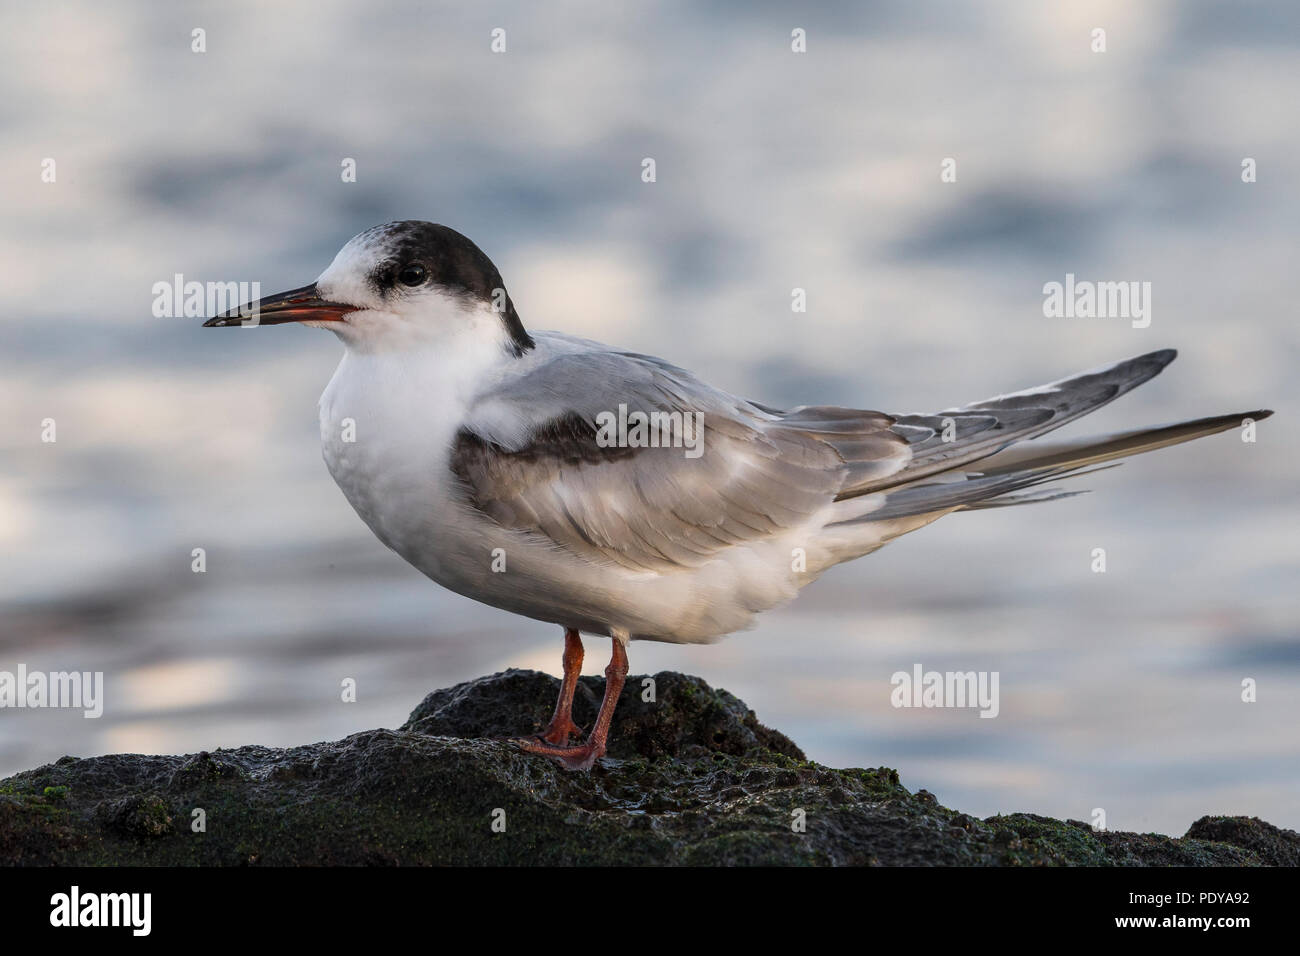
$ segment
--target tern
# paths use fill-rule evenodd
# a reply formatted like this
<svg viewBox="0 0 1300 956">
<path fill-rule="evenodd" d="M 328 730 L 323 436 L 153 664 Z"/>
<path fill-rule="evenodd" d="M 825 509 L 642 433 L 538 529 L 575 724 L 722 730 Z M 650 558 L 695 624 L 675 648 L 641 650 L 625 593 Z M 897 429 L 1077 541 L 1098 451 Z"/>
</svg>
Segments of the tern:
<svg viewBox="0 0 1300 956">
<path fill-rule="evenodd" d="M 348 241 L 314 283 L 211 318 L 204 326 L 300 324 L 334 331 L 346 350 L 318 405 L 324 461 L 344 495 L 380 541 L 438 584 L 480 602 L 564 628 L 563 677 L 553 717 L 542 733 L 516 741 L 523 749 L 584 771 L 605 753 L 613 715 L 628 669 L 627 644 L 635 640 L 701 644 L 753 625 L 756 614 L 787 603 L 828 568 L 871 552 L 952 512 L 1018 505 L 1077 494 L 1043 486 L 1117 460 L 1267 418 L 1269 410 L 1223 415 L 1049 445 L 1030 441 L 1089 413 L 1154 377 L 1176 357 L 1166 348 L 1044 385 L 929 414 L 900 414 L 818 405 L 782 409 L 734 396 L 661 359 L 554 332 L 526 329 L 495 265 L 472 241 L 449 227 L 422 221 L 398 221 L 371 228 Z M 586 741 L 570 713 L 583 658 L 582 633 L 613 639 L 604 697 Z"/>
</svg>

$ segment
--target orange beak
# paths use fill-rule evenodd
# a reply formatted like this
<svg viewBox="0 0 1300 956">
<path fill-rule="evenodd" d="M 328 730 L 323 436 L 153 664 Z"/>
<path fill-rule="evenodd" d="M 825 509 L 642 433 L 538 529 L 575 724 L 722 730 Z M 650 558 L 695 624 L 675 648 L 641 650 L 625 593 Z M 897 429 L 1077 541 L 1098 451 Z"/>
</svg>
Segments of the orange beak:
<svg viewBox="0 0 1300 956">
<path fill-rule="evenodd" d="M 356 307 L 328 301 L 321 298 L 314 283 L 301 288 L 265 297 L 255 302 L 249 303 L 207 320 L 202 327 L 218 327 L 271 325 L 305 321 L 341 321 L 345 315 L 360 310 Z"/>
</svg>

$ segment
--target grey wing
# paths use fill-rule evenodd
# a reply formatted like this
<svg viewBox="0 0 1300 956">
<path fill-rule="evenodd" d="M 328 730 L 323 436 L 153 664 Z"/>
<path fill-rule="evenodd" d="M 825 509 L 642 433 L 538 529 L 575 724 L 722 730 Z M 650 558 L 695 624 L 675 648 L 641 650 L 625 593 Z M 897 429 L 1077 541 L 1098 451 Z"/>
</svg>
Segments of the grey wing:
<svg viewBox="0 0 1300 956">
<path fill-rule="evenodd" d="M 916 431 L 914 466 L 897 473 L 883 489 L 884 503 L 868 513 L 833 523 L 837 526 L 912 517 L 934 517 L 951 510 L 999 508 L 1078 495 L 1039 486 L 1117 466 L 1118 460 L 1215 434 L 1269 417 L 1273 411 L 1264 409 L 1213 416 L 1042 445 L 1036 442 L 1006 450 L 1010 443 L 1040 435 L 1093 410 L 1154 377 L 1177 356 L 1173 350 L 1161 350 L 1027 391 L 1004 396 L 941 414 L 951 422 L 956 415 L 990 413 L 998 420 L 1018 423 L 1009 429 L 993 425 L 968 430 L 966 440 L 945 451 L 939 450 L 925 430 L 937 427 L 939 415 L 900 418 L 894 428 Z"/>
<path fill-rule="evenodd" d="M 836 499 L 851 472 L 882 477 L 902 469 L 910 457 L 906 439 L 889 430 L 895 419 L 877 412 L 815 407 L 779 412 L 735 398 L 656 358 L 619 352 L 585 352 L 559 356 L 480 399 L 456 439 L 450 464 L 470 505 L 502 525 L 594 562 L 612 562 L 634 570 L 657 571 L 699 566 L 726 548 L 796 528 Z M 699 414 L 702 425 L 700 455 L 689 458 L 684 447 L 621 447 L 601 443 L 599 415 L 619 414 L 620 405 L 631 412 Z"/>
<path fill-rule="evenodd" d="M 932 414 L 896 416 L 893 431 L 908 440 L 911 456 L 906 467 L 882 478 L 851 474 L 841 497 L 873 493 L 961 469 L 970 464 L 991 457 L 1015 443 L 1040 436 L 1092 412 L 1156 376 L 1177 356 L 1173 349 L 1153 352 L 1043 385 Z"/>
<path fill-rule="evenodd" d="M 907 467 L 882 480 L 861 482 L 845 489 L 844 497 L 883 491 L 885 503 L 867 515 L 842 522 L 873 521 L 928 514 L 959 508 L 991 508 L 1069 496 L 1075 492 L 1032 491 L 1024 495 L 1012 495 L 1066 477 L 1084 474 L 1087 467 L 1224 430 L 1240 420 L 1242 415 L 1224 416 L 1084 440 L 1051 448 L 1005 451 L 1012 444 L 1044 434 L 1093 411 L 1158 375 L 1177 355 L 1167 348 L 1040 386 L 930 415 L 898 416 L 893 430 L 909 438 L 913 455 Z M 1266 417 L 1266 411 L 1246 414 Z"/>
</svg>

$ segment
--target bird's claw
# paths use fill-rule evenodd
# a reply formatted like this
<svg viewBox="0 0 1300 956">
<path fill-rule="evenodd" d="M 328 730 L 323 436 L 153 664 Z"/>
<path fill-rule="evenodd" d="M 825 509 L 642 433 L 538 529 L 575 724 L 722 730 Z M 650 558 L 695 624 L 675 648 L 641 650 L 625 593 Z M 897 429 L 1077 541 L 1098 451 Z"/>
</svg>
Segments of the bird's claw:
<svg viewBox="0 0 1300 956">
<path fill-rule="evenodd" d="M 580 745 L 568 746 L 549 743 L 536 738 L 517 738 L 513 741 L 520 749 L 526 752 L 553 758 L 567 769 L 589 771 L 597 760 L 605 754 L 605 746 L 589 741 Z"/>
<path fill-rule="evenodd" d="M 545 743 L 556 746 L 566 745 L 571 736 L 581 738 L 585 732 L 570 718 L 566 717 L 562 720 L 553 719 L 546 729 L 537 735 L 537 739 Z"/>
</svg>

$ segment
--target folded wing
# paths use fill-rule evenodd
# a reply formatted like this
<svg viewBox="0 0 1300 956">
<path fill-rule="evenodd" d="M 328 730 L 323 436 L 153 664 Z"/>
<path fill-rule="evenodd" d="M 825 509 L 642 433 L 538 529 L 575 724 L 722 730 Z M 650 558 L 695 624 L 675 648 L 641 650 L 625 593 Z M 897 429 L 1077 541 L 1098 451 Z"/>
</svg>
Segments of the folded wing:
<svg viewBox="0 0 1300 956">
<path fill-rule="evenodd" d="M 895 419 L 882 413 L 831 408 L 802 408 L 784 414 L 731 396 L 658 359 L 629 353 L 583 352 L 556 357 L 532 372 L 481 397 L 454 445 L 451 466 L 472 505 L 502 525 L 593 561 L 616 563 L 635 570 L 659 571 L 699 566 L 723 549 L 797 528 L 835 500 L 850 473 L 883 477 L 904 467 L 910 457 L 907 439 L 890 430 Z M 599 416 L 619 416 L 621 412 L 699 414 L 703 429 L 699 457 L 689 457 L 687 447 L 620 447 L 600 443 Z"/>
</svg>

